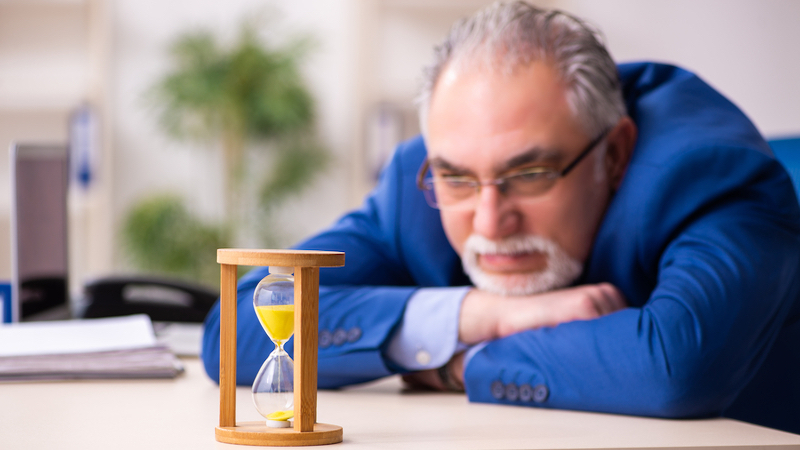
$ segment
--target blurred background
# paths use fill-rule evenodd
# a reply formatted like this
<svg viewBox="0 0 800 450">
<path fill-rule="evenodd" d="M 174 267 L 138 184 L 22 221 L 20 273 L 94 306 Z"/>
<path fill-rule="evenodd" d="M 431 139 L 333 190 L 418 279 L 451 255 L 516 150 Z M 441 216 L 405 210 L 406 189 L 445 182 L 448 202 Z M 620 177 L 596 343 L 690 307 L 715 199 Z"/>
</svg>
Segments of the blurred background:
<svg viewBox="0 0 800 450">
<path fill-rule="evenodd" d="M 361 202 L 396 143 L 419 133 L 413 102 L 423 66 L 431 60 L 432 46 L 443 38 L 452 22 L 490 2 L 475 0 L 301 0 L 285 1 L 227 0 L 0 0 L 0 147 L 7 148 L 12 140 L 28 142 L 71 142 L 73 163 L 69 236 L 71 287 L 79 287 L 88 279 L 113 273 L 162 272 L 212 285 L 218 283 L 213 247 L 220 245 L 285 247 L 323 228 Z M 573 12 L 601 28 L 616 61 L 651 60 L 678 64 L 695 72 L 741 107 L 769 139 L 800 135 L 800 26 L 800 2 L 793 0 L 541 0 L 533 3 Z M 0 279 L 11 278 L 10 210 L 12 205 L 9 158 L 0 158 Z M 247 79 L 251 90 L 218 90 L 214 79 Z M 286 100 L 279 108 L 247 103 L 251 97 L 265 93 Z M 251 107 L 266 117 L 259 121 L 227 121 Z M 183 242 L 183 257 L 162 254 L 175 242 Z M 251 79 L 253 70 L 275 77 L 264 86 Z M 211 270 L 197 269 L 198 259 Z"/>
</svg>

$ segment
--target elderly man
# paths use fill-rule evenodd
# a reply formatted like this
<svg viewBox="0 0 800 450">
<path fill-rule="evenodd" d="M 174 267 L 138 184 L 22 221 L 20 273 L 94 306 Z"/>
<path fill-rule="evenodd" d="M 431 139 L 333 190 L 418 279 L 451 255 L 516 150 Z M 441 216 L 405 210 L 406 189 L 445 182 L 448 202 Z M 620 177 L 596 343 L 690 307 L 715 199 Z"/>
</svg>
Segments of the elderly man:
<svg viewBox="0 0 800 450">
<path fill-rule="evenodd" d="M 517 3 L 497 4 L 456 25 L 439 49 L 421 98 L 423 136 L 401 145 L 363 206 L 298 247 L 347 252 L 346 268 L 321 270 L 319 387 L 335 387 L 403 372 L 407 381 L 440 389 L 464 390 L 473 401 L 666 417 L 727 416 L 800 432 L 800 279 L 800 210 L 789 179 L 756 129 L 738 109 L 689 72 L 660 64 L 615 65 L 591 28 L 567 14 Z M 272 346 L 261 330 L 250 307 L 253 289 L 265 271 L 254 271 L 239 286 L 239 382 L 250 383 Z M 217 379 L 219 315 L 216 307 L 207 319 L 203 358 L 210 377 Z"/>
</svg>

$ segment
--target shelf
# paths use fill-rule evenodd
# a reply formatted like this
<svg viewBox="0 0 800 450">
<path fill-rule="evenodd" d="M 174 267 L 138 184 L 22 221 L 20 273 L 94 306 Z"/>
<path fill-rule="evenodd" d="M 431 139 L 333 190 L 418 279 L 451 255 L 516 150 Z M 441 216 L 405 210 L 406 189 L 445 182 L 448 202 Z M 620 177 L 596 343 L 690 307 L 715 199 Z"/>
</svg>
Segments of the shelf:
<svg viewBox="0 0 800 450">
<path fill-rule="evenodd" d="M 0 0 L 0 8 L 11 7 L 18 8 L 63 7 L 78 7 L 83 8 L 92 0 Z"/>
<path fill-rule="evenodd" d="M 0 0 L 0 110 L 18 110 L 63 109 L 73 107 L 88 99 L 91 68 L 91 57 L 89 15 L 90 2 L 86 1 L 68 0 L 42 0 L 27 2 Z"/>
<path fill-rule="evenodd" d="M 408 11 L 417 12 L 424 15 L 434 11 L 455 11 L 459 12 L 464 11 L 468 13 L 472 12 L 492 3 L 492 0 L 380 0 L 379 3 L 383 8 L 399 11 L 403 10 Z"/>
</svg>

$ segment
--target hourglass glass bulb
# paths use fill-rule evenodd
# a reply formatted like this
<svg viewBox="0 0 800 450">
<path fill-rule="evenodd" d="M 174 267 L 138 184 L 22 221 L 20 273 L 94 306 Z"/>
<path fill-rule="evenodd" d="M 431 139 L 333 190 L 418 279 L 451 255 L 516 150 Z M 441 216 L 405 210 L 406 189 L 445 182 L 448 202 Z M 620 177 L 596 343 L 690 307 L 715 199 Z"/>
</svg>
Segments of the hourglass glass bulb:
<svg viewBox="0 0 800 450">
<path fill-rule="evenodd" d="M 292 360 L 282 347 L 291 338 L 294 330 L 294 280 L 292 268 L 269 266 L 270 274 L 259 282 L 255 290 L 253 302 L 255 311 L 265 331 L 276 347 L 261 367 L 252 386 L 253 400 L 259 413 L 267 419 L 267 425 L 273 427 L 290 427 L 288 420 L 293 414 L 293 389 L 294 369 Z"/>
<path fill-rule="evenodd" d="M 292 268 L 269 266 L 270 274 L 259 282 L 254 292 L 254 306 L 260 322 L 270 339 L 276 343 L 285 343 L 292 336 L 294 329 L 293 315 L 294 311 L 294 278 L 292 274 Z"/>
<path fill-rule="evenodd" d="M 266 360 L 256 376 L 252 389 L 253 401 L 258 412 L 267 419 L 267 425 L 271 427 L 287 427 L 292 424 L 287 420 L 293 418 L 294 398 L 293 384 L 294 372 L 293 362 L 288 354 L 277 348 Z"/>
</svg>

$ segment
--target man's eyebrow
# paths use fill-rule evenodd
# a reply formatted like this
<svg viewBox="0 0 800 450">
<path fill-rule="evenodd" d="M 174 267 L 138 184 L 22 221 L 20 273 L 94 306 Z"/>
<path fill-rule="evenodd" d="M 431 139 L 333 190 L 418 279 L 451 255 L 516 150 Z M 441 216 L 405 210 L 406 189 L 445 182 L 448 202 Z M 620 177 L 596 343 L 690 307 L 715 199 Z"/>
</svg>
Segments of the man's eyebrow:
<svg viewBox="0 0 800 450">
<path fill-rule="evenodd" d="M 473 174 L 473 172 L 466 168 L 438 157 L 430 158 L 429 161 L 431 168 L 434 168 L 458 174 Z"/>
<path fill-rule="evenodd" d="M 555 150 L 545 149 L 541 147 L 535 146 L 528 150 L 511 158 L 495 168 L 495 172 L 499 174 L 516 168 L 522 166 L 534 163 L 548 162 L 552 163 L 557 162 L 563 158 L 563 154 Z M 435 169 L 442 170 L 461 175 L 474 175 L 473 171 L 467 168 L 446 160 L 440 157 L 434 157 L 429 159 L 430 166 Z"/>
<path fill-rule="evenodd" d="M 528 150 L 511 158 L 503 163 L 498 169 L 501 172 L 513 169 L 522 166 L 534 163 L 548 162 L 552 163 L 557 162 L 563 158 L 563 154 L 555 150 L 534 146 Z"/>
</svg>

